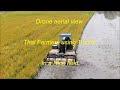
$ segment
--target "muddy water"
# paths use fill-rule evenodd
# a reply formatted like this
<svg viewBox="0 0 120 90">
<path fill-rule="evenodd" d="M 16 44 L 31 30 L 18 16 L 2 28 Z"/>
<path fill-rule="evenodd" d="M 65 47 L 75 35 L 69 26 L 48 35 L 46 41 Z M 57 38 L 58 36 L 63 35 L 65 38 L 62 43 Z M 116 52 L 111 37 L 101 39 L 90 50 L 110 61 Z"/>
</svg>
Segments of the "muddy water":
<svg viewBox="0 0 120 90">
<path fill-rule="evenodd" d="M 104 12 L 96 12 L 91 19 L 85 29 L 82 36 L 81 40 L 95 40 L 97 44 L 93 45 L 79 45 L 77 51 L 77 56 L 78 60 L 81 64 L 78 66 L 45 66 L 40 70 L 38 74 L 35 78 L 38 79 L 87 79 L 91 78 L 96 79 L 96 78 L 101 79 L 107 79 L 111 78 L 111 79 L 115 78 L 119 78 L 120 80 L 120 52 L 119 47 L 120 41 L 119 43 L 120 35 L 120 12 L 107 12 L 102 11 Z"/>
</svg>

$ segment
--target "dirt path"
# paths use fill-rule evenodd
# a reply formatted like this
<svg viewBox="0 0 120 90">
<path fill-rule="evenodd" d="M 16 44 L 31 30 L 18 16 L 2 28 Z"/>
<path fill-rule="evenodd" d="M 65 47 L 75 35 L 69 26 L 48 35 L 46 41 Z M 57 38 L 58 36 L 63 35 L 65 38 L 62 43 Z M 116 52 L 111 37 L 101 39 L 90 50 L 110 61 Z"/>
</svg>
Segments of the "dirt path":
<svg viewBox="0 0 120 90">
<path fill-rule="evenodd" d="M 38 74 L 35 78 L 38 79 L 87 79 L 91 78 L 96 79 L 96 78 L 101 79 L 115 79 L 119 78 L 120 80 L 120 52 L 119 48 L 120 42 L 119 43 L 120 35 L 120 16 L 119 18 L 120 14 L 119 12 L 96 12 L 92 18 L 89 22 L 85 29 L 81 40 L 94 40 L 96 41 L 96 45 L 79 45 L 78 47 L 77 54 L 78 60 L 81 64 L 78 66 L 45 66 L 40 70 Z"/>
</svg>

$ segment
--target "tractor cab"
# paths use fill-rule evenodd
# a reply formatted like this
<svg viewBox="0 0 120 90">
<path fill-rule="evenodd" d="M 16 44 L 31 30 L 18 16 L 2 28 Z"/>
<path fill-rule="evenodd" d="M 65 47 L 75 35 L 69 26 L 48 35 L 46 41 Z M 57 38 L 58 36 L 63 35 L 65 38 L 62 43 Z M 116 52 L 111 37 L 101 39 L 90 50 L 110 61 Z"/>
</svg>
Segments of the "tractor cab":
<svg viewBox="0 0 120 90">
<path fill-rule="evenodd" d="M 60 34 L 59 39 L 59 41 L 66 40 L 71 40 L 72 35 L 67 33 L 67 35 L 65 32 L 64 34 Z"/>
<path fill-rule="evenodd" d="M 73 45 L 71 43 L 71 39 L 72 35 L 67 33 L 68 34 L 60 34 L 59 39 L 59 48 L 60 52 L 61 52 L 65 53 L 67 49 L 68 50 L 72 50 L 73 49 Z"/>
</svg>

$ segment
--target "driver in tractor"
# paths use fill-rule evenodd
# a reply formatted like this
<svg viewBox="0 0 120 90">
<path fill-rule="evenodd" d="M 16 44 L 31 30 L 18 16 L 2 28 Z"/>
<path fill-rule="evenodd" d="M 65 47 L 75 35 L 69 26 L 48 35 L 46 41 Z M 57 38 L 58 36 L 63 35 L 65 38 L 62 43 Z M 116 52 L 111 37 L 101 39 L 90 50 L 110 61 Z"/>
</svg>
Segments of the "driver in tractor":
<svg viewBox="0 0 120 90">
<path fill-rule="evenodd" d="M 68 36 L 67 38 L 66 36 L 65 41 L 67 41 L 66 48 L 66 50 L 72 50 L 73 48 L 72 43 L 71 45 L 71 40 Z"/>
<path fill-rule="evenodd" d="M 60 40 L 60 42 L 59 46 L 60 44 L 59 48 L 60 52 L 65 53 L 65 50 L 72 50 L 73 48 L 72 44 L 71 43 L 71 39 L 68 37 L 63 37 L 61 42 Z M 67 43 L 66 44 L 66 42 L 67 42 Z"/>
<path fill-rule="evenodd" d="M 60 51 L 58 52 L 62 53 L 60 52 L 65 53 L 65 45 L 64 40 L 65 42 L 65 36 L 64 38 L 63 36 L 62 41 L 60 41 L 59 45 L 59 49 Z"/>
</svg>

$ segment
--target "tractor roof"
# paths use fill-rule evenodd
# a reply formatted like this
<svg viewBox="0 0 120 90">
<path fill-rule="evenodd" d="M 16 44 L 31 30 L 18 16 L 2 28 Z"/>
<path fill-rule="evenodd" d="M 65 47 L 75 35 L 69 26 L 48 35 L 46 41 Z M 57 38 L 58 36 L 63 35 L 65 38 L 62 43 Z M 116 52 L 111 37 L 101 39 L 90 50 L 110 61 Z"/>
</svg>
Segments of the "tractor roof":
<svg viewBox="0 0 120 90">
<path fill-rule="evenodd" d="M 72 35 L 68 33 L 63 33 L 62 35 L 61 33 L 59 37 L 71 37 Z"/>
</svg>

